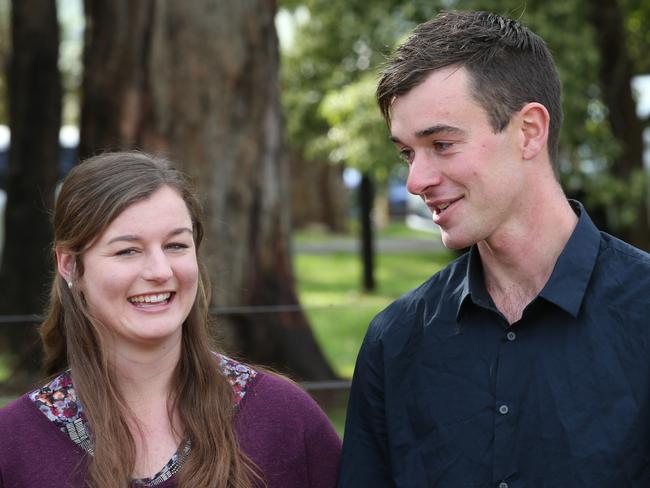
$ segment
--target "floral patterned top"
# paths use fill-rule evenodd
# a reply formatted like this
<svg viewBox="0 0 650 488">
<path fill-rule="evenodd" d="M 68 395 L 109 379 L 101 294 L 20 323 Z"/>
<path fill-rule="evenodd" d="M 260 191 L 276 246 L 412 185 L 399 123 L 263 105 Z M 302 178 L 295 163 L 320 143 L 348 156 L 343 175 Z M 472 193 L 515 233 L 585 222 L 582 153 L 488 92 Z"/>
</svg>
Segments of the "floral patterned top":
<svg viewBox="0 0 650 488">
<path fill-rule="evenodd" d="M 74 442 L 91 455 L 93 455 L 93 445 L 83 408 L 75 392 L 70 370 L 67 370 L 44 386 L 29 393 L 29 397 L 41 412 Z M 233 388 L 235 406 L 239 404 L 246 394 L 247 388 L 258 374 L 253 368 L 222 355 L 214 353 L 220 363 L 220 369 Z M 134 480 L 135 484 L 139 486 L 156 486 L 168 479 L 176 473 L 189 453 L 192 445 L 188 441 L 177 451 L 159 473 L 150 478 Z"/>
</svg>

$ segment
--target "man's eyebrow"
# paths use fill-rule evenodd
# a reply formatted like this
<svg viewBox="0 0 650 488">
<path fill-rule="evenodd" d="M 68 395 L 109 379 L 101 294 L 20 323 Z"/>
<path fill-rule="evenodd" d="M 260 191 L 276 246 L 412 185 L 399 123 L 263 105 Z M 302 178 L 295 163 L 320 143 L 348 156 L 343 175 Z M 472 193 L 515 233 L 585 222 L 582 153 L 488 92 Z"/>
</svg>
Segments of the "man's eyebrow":
<svg viewBox="0 0 650 488">
<path fill-rule="evenodd" d="M 109 240 L 106 244 L 108 245 L 117 242 L 135 242 L 141 239 L 139 236 L 130 234 L 126 234 L 128 235 L 123 235 L 117 236 Z M 193 235 L 193 229 L 186 227 L 180 227 L 173 230 L 168 234 L 167 238 L 173 237 L 187 232 Z"/>
<path fill-rule="evenodd" d="M 420 138 L 441 133 L 444 133 L 456 135 L 461 135 L 465 134 L 465 131 L 457 127 L 444 124 L 439 124 L 427 128 L 415 133 L 416 138 Z"/>
<path fill-rule="evenodd" d="M 457 127 L 444 124 L 438 124 L 416 132 L 415 132 L 414 136 L 417 138 L 421 138 L 442 133 L 460 136 L 466 133 L 464 130 Z M 390 140 L 395 143 L 402 143 L 396 136 L 391 135 Z"/>
</svg>

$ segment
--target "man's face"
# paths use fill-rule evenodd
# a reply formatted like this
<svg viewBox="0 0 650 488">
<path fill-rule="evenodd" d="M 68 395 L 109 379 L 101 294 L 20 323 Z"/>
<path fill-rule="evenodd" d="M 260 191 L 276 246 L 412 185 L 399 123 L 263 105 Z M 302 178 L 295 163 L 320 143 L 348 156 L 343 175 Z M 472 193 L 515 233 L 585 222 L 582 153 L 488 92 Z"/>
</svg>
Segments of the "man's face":
<svg viewBox="0 0 650 488">
<path fill-rule="evenodd" d="M 451 67 L 434 71 L 419 85 L 395 100 L 391 108 L 391 137 L 410 168 L 406 187 L 411 193 L 421 196 L 432 212 L 434 222 L 440 226 L 444 246 L 456 249 L 463 248 L 480 241 L 500 237 L 508 238 L 519 213 L 525 210 L 525 162 L 521 155 L 522 135 L 518 123 L 518 114 L 514 114 L 510 124 L 500 133 L 494 133 L 486 112 L 470 95 L 468 75 L 464 68 Z"/>
</svg>

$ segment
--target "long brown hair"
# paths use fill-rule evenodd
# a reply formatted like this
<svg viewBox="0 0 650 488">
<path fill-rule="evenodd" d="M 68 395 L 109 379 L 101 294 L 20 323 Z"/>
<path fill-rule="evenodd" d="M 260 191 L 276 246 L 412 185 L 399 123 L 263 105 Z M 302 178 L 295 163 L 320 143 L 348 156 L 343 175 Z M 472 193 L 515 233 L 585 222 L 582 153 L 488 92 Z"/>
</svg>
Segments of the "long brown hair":
<svg viewBox="0 0 650 488">
<path fill-rule="evenodd" d="M 56 201 L 53 218 L 54 236 L 53 250 L 60 247 L 75 256 L 74 277 L 81 277 L 84 272 L 82 254 L 104 231 L 114 219 L 130 206 L 149 197 L 163 186 L 171 187 L 181 195 L 192 218 L 194 238 L 200 270 L 196 300 L 183 326 L 181 356 L 173 377 L 174 397 L 168 400 L 168 413 L 178 411 L 184 427 L 184 438 L 191 443 L 191 450 L 177 475 L 179 487 L 217 487 L 250 488 L 258 477 L 252 463 L 239 449 L 233 422 L 234 409 L 233 392 L 212 352 L 208 329 L 209 283 L 198 254 L 203 235 L 201 207 L 185 177 L 165 160 L 140 152 L 118 152 L 98 155 L 83 162 L 71 170 L 64 181 Z M 119 390 L 103 346 L 105 339 L 105 327 L 92 316 L 80 291 L 75 287 L 70 288 L 62 277 L 55 272 L 53 279 L 47 316 L 40 329 L 45 352 L 45 366 L 48 374 L 56 374 L 70 367 L 75 389 L 84 409 L 94 443 L 94 454 L 88 461 L 87 479 L 89 486 L 96 488 L 129 486 L 135 462 L 135 444 L 127 422 L 130 412 Z"/>
</svg>

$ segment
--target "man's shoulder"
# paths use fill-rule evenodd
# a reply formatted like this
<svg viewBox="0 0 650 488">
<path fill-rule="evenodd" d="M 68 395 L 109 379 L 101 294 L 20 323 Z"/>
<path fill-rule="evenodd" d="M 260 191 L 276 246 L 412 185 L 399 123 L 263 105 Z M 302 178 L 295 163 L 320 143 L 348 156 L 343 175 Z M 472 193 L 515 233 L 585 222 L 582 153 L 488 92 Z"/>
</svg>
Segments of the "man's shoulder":
<svg viewBox="0 0 650 488">
<path fill-rule="evenodd" d="M 639 266 L 643 268 L 650 269 L 650 254 L 628 243 L 605 232 L 601 232 L 601 248 L 600 257 L 607 261 L 611 260 L 613 265 L 618 265 L 622 267 L 629 266 L 635 267 Z"/>
<path fill-rule="evenodd" d="M 593 299 L 592 303 L 602 304 L 607 303 L 609 307 L 613 307 L 628 314 L 634 314 L 642 316 L 650 312 L 650 302 L 648 298 L 650 291 L 650 254 L 602 231 L 599 254 L 590 282 L 589 290 Z"/>
<path fill-rule="evenodd" d="M 376 315 L 371 324 L 368 332 L 371 338 L 379 338 L 396 329 L 411 328 L 418 321 L 427 315 L 425 311 L 435 309 L 442 303 L 451 301 L 460 294 L 467 272 L 469 253 L 465 253 L 454 260 L 417 287 L 407 292 L 397 299 Z"/>
</svg>

